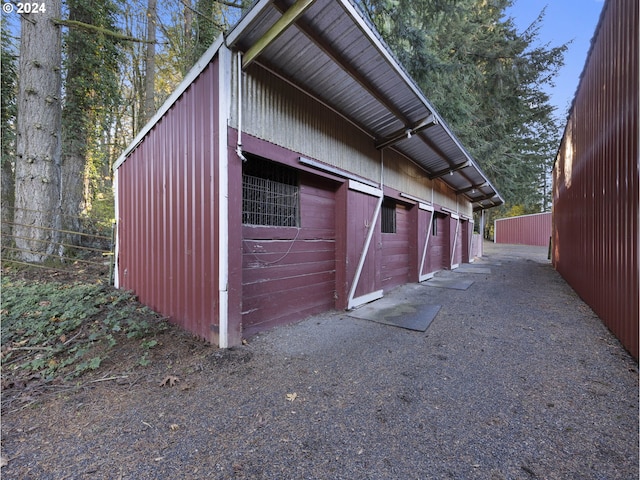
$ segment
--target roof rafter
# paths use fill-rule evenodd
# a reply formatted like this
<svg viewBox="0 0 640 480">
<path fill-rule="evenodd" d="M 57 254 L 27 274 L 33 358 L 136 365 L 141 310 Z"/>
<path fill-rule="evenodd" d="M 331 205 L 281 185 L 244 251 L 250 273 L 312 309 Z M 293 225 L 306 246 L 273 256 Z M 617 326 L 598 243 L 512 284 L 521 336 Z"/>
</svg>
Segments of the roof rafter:
<svg viewBox="0 0 640 480">
<path fill-rule="evenodd" d="M 449 174 L 451 174 L 469 166 L 469 161 L 464 161 L 466 162 L 451 166 L 433 173 L 429 177 L 431 180 L 435 179 L 440 178 Z"/>
<path fill-rule="evenodd" d="M 266 33 L 245 52 L 242 63 L 242 67 L 245 68 L 253 61 L 274 41 L 292 25 L 296 22 L 296 20 L 308 10 L 316 0 L 296 0 L 298 1 L 285 11 L 281 18 L 272 25 Z"/>
<path fill-rule="evenodd" d="M 403 140 L 407 139 L 423 130 L 438 124 L 436 117 L 432 114 L 411 127 L 404 128 L 395 132 L 384 139 L 376 142 L 375 149 L 382 149 L 395 144 Z"/>
<path fill-rule="evenodd" d="M 328 43 L 315 32 L 308 22 L 303 19 L 298 19 L 296 24 L 300 31 L 316 44 L 332 61 L 338 65 L 354 79 L 359 84 L 398 119 L 406 125 L 409 121 L 402 111 L 388 101 L 387 96 L 376 87 L 362 74 L 352 67 L 351 62 L 344 57 L 341 53 L 330 47 Z M 286 8 L 282 0 L 275 0 L 274 5 L 279 11 L 283 12 Z"/>
</svg>

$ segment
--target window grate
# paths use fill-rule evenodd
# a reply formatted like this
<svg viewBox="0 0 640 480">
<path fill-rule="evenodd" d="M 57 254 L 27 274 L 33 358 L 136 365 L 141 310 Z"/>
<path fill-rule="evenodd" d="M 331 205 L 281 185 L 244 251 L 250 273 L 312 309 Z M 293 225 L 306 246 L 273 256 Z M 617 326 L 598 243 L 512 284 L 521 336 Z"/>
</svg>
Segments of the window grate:
<svg viewBox="0 0 640 480">
<path fill-rule="evenodd" d="M 243 223 L 251 225 L 299 227 L 299 189 L 296 171 L 252 156 L 245 166 L 243 174 Z"/>
<path fill-rule="evenodd" d="M 390 199 L 385 199 L 382 204 L 381 225 L 381 229 L 382 233 L 396 233 L 396 204 L 394 200 Z"/>
</svg>

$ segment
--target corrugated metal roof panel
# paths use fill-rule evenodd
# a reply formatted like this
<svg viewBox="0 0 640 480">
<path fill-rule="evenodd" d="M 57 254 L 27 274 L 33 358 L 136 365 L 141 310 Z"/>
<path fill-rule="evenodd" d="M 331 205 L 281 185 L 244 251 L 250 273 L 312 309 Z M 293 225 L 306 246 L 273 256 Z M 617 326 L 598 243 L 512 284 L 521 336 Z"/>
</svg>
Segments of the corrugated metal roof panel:
<svg viewBox="0 0 640 480">
<path fill-rule="evenodd" d="M 501 204 L 503 200 L 476 163 L 458 141 L 413 81 L 396 60 L 375 30 L 349 0 L 316 0 L 296 21 L 262 51 L 257 61 L 324 102 L 379 141 L 406 129 L 410 130 L 432 114 L 436 117 L 436 124 L 400 141 L 391 146 L 421 167 L 428 176 L 438 175 L 450 168 L 454 174 L 441 177 L 442 181 L 474 203 L 474 209 L 485 208 Z M 267 31 L 293 4 L 293 0 L 261 0 L 226 37 L 228 45 L 245 52 L 259 41 Z M 458 171 L 463 164 L 469 165 Z"/>
</svg>

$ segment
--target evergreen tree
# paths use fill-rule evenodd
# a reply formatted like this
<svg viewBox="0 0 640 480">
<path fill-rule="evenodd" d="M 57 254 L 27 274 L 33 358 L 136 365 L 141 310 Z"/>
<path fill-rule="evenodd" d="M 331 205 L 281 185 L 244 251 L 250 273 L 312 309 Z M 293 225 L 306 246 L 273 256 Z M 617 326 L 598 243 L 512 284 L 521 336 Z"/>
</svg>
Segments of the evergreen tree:
<svg viewBox="0 0 640 480">
<path fill-rule="evenodd" d="M 14 185 L 15 135 L 15 125 L 17 108 L 16 101 L 17 77 L 17 57 L 13 42 L 7 30 L 6 23 L 2 23 L 0 27 L 1 43 L 0 76 L 1 88 L 0 96 L 1 108 L 1 131 L 0 135 L 1 145 L 0 157 L 1 169 L 1 205 L 2 225 L 0 230 L 2 234 L 2 247 L 9 245 L 11 238 L 11 226 L 13 217 Z"/>
<path fill-rule="evenodd" d="M 156 110 L 155 101 L 155 73 L 156 68 L 155 63 L 156 54 L 155 50 L 156 44 L 157 4 L 157 0 L 148 0 L 147 7 L 147 39 L 145 61 L 145 91 L 144 120 L 146 124 L 154 115 Z"/>
<path fill-rule="evenodd" d="M 552 84 L 554 75 L 562 64 L 566 45 L 558 47 L 536 46 L 539 28 L 544 16 L 544 11 L 526 31 L 518 34 L 511 19 L 503 17 L 511 0 L 364 0 L 362 6 L 399 59 L 492 180 L 505 199 L 507 206 L 521 203 L 529 214 L 549 204 L 542 181 L 546 179 L 557 146 L 559 129 L 543 86 Z"/>
<path fill-rule="evenodd" d="M 67 0 L 70 21 L 75 25 L 89 25 L 91 29 L 72 26 L 65 35 L 65 99 L 62 117 L 63 144 L 62 149 L 62 194 L 63 226 L 66 231 L 81 232 L 80 215 L 90 203 L 92 196 L 91 171 L 101 170 L 97 164 L 101 132 L 107 127 L 105 119 L 119 101 L 117 74 L 120 57 L 117 40 L 108 32 L 116 32 L 115 23 L 116 8 L 111 0 Z M 66 243 L 77 244 L 78 236 L 67 236 Z"/>
<path fill-rule="evenodd" d="M 218 36 L 227 27 L 224 23 L 222 14 L 223 6 L 215 0 L 196 0 L 195 5 L 196 14 L 193 21 L 194 31 L 193 41 L 194 41 L 192 64 L 196 62 L 201 55 L 208 49 Z"/>
<path fill-rule="evenodd" d="M 51 254 L 57 253 L 60 215 L 60 179 L 61 81 L 61 32 L 57 20 L 61 15 L 61 0 L 47 0 L 46 11 L 22 15 L 17 106 L 15 176 L 15 192 L 13 236 L 16 247 L 19 251 L 18 258 L 23 261 L 42 262 Z"/>
<path fill-rule="evenodd" d="M 160 101 L 168 96 L 200 57 L 211 45 L 219 35 L 229 27 L 230 18 L 238 18 L 243 8 L 243 2 L 221 2 L 214 0 L 170 0 L 164 13 L 159 18 L 159 28 L 162 34 L 165 45 L 156 55 L 156 61 L 158 68 L 156 72 L 156 91 Z"/>
</svg>

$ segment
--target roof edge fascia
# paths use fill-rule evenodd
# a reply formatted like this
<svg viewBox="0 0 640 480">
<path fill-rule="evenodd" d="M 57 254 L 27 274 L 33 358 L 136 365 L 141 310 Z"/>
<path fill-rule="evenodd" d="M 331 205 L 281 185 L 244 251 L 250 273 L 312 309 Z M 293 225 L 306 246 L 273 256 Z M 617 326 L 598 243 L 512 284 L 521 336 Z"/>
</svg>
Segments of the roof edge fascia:
<svg viewBox="0 0 640 480">
<path fill-rule="evenodd" d="M 208 66 L 224 43 L 224 36 L 221 34 L 198 60 L 176 88 L 154 115 L 140 131 L 129 145 L 118 158 L 114 163 L 113 168 L 114 171 L 121 166 L 132 152 L 182 95 L 194 81 L 204 70 Z"/>
<path fill-rule="evenodd" d="M 224 35 L 226 44 L 228 48 L 234 46 L 240 36 L 251 23 L 268 7 L 272 4 L 272 0 L 261 0 L 254 4 L 231 30 Z"/>
</svg>

